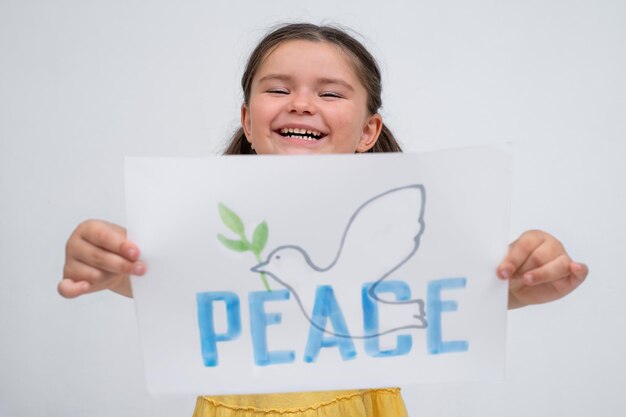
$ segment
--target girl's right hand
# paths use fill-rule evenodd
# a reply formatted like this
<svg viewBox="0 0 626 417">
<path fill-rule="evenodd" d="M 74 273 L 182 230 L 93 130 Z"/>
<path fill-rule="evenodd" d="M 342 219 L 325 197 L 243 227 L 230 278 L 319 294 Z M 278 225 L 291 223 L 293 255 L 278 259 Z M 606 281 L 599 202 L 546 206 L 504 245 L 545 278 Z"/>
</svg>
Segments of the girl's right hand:
<svg viewBox="0 0 626 417">
<path fill-rule="evenodd" d="M 88 220 L 78 225 L 68 240 L 66 246 L 66 255 L 63 273 L 63 278 L 58 285 L 59 294 L 67 298 L 72 298 L 89 293 L 109 289 L 125 296 L 132 297 L 129 275 L 144 275 L 146 268 L 144 263 L 138 261 L 140 252 L 138 247 L 126 239 L 126 229 L 120 226 L 100 220 Z"/>
</svg>

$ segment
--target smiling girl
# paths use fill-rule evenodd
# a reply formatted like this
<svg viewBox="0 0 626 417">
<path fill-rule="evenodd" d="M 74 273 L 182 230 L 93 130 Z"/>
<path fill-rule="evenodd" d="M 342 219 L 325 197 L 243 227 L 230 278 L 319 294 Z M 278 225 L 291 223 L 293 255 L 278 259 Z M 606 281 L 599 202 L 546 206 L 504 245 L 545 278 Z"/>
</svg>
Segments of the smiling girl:
<svg viewBox="0 0 626 417">
<path fill-rule="evenodd" d="M 242 79 L 244 102 L 241 108 L 241 127 L 234 135 L 225 154 L 305 154 L 383 152 L 402 152 L 400 147 L 378 112 L 381 106 L 381 75 L 374 58 L 358 41 L 340 29 L 309 24 L 290 24 L 274 30 L 264 37 L 251 55 Z M 129 274 L 143 275 L 146 269 L 137 246 L 126 239 L 126 231 L 123 227 L 99 220 L 87 220 L 77 227 L 67 242 L 64 275 L 58 287 L 60 295 L 70 298 L 106 289 L 131 297 Z M 398 388 L 385 389 L 239 396 L 199 397 L 194 416 L 246 417 L 267 416 L 407 416 Z M 496 270 L 498 277 L 509 280 L 509 309 L 557 300 L 573 291 L 587 276 L 588 270 L 584 264 L 573 262 L 557 239 L 542 231 L 527 231 L 510 245 L 508 253 Z"/>
</svg>

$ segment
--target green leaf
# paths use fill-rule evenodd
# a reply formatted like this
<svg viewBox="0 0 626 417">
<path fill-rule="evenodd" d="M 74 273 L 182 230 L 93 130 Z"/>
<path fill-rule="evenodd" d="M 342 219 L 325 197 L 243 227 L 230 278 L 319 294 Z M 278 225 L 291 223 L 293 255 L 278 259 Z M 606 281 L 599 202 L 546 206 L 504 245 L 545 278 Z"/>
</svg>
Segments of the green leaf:
<svg viewBox="0 0 626 417">
<path fill-rule="evenodd" d="M 265 221 L 258 225 L 254 231 L 252 239 L 251 249 L 256 255 L 260 255 L 265 246 L 267 242 L 268 236 L 268 227 Z"/>
<path fill-rule="evenodd" d="M 221 203 L 219 203 L 219 213 L 221 218 L 223 222 L 228 228 L 234 232 L 243 239 L 245 239 L 244 230 L 244 225 L 242 221 L 238 215 Z"/>
<path fill-rule="evenodd" d="M 247 242 L 240 240 L 232 240 L 227 238 L 220 234 L 218 234 L 218 240 L 227 248 L 235 251 L 242 252 L 249 250 L 251 248 Z"/>
</svg>

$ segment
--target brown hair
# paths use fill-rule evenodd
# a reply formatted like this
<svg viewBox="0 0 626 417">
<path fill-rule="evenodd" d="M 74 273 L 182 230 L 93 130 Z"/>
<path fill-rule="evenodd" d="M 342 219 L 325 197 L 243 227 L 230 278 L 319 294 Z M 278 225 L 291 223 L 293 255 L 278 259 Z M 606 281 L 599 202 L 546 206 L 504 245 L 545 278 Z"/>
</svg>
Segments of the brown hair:
<svg viewBox="0 0 626 417">
<path fill-rule="evenodd" d="M 381 94 L 382 90 L 380 69 L 375 59 L 360 42 L 341 29 L 329 26 L 319 26 L 308 23 L 297 23 L 280 26 L 272 30 L 264 37 L 253 51 L 247 63 L 241 82 L 245 104 L 249 105 L 252 81 L 259 67 L 269 52 L 283 42 L 294 40 L 305 40 L 317 42 L 329 42 L 340 47 L 343 51 L 353 58 L 357 74 L 367 93 L 367 108 L 371 115 L 377 113 L 382 104 Z M 402 152 L 401 148 L 389 129 L 384 124 L 376 144 L 366 152 Z M 246 138 L 241 126 L 234 134 L 224 154 L 228 155 L 239 154 L 256 154 Z"/>
</svg>

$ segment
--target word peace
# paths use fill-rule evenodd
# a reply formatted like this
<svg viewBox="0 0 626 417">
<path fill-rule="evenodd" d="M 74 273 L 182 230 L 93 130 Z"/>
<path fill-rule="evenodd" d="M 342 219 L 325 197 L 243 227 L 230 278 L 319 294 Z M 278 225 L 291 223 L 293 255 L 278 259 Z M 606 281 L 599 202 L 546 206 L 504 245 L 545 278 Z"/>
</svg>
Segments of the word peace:
<svg viewBox="0 0 626 417">
<path fill-rule="evenodd" d="M 218 365 L 218 343 L 236 340 L 241 334 L 240 298 L 235 292 L 197 292 L 198 319 L 200 334 L 202 358 L 205 366 L 213 367 Z M 353 338 L 339 335 L 350 335 L 341 308 L 330 285 L 322 285 L 317 287 L 308 337 L 305 347 L 303 361 L 311 363 L 316 361 L 322 348 L 337 348 L 343 360 L 351 360 L 357 356 Z M 250 329 L 255 365 L 262 366 L 295 362 L 295 352 L 290 350 L 268 351 L 267 326 L 281 324 L 281 314 L 265 311 L 265 303 L 269 301 L 289 300 L 291 293 L 287 290 L 249 292 L 248 297 L 250 317 Z M 458 311 L 457 301 L 442 299 L 442 290 L 465 289 L 466 278 L 446 278 L 429 281 L 427 288 L 426 315 L 428 319 L 427 334 L 427 352 L 432 355 L 467 351 L 469 347 L 468 341 L 460 340 L 446 341 L 442 340 L 442 314 Z M 381 350 L 379 341 L 377 301 L 370 297 L 369 292 L 374 283 L 367 283 L 362 286 L 362 299 L 363 321 L 365 334 L 373 336 L 362 338 L 366 354 L 372 357 L 381 358 L 405 355 L 411 351 L 413 338 L 410 334 L 401 334 L 396 336 L 396 345 L 393 349 Z M 399 299 L 406 299 L 409 295 L 409 286 L 403 281 L 384 281 L 384 287 L 379 287 L 378 292 L 391 292 Z M 224 303 L 226 308 L 226 332 L 216 333 L 213 308 L 216 302 Z M 326 330 L 330 322 L 333 331 Z"/>
</svg>

